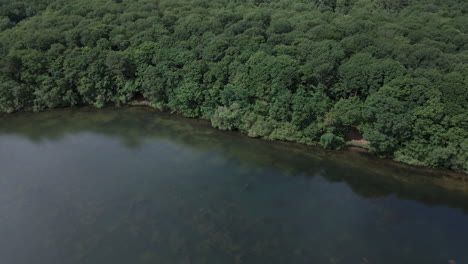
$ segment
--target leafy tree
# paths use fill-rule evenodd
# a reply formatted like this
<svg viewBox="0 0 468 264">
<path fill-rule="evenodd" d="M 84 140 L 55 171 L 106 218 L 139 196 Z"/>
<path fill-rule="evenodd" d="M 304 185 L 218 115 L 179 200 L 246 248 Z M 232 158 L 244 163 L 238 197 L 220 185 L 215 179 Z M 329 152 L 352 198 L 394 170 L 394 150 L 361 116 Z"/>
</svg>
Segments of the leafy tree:
<svg viewBox="0 0 468 264">
<path fill-rule="evenodd" d="M 409 5 L 410 1 L 411 0 L 380 0 L 378 1 L 381 7 L 387 10 L 392 11 L 399 11 Z"/>
<path fill-rule="evenodd" d="M 363 122 L 363 117 L 364 103 L 357 97 L 349 97 L 351 98 L 343 99 L 339 100 L 333 107 L 326 115 L 325 122 L 327 126 L 335 127 L 339 134 L 344 135 L 354 127 Z"/>
<path fill-rule="evenodd" d="M 371 151 L 406 163 L 468 171 L 467 160 L 468 52 L 467 3 L 457 0 L 284 0 L 191 1 L 171 0 L 148 1 L 68 0 L 0 0 L 0 112 L 10 112 L 24 109 L 41 110 L 47 108 L 87 105 L 99 107 L 124 105 L 138 94 L 147 98 L 151 106 L 188 116 L 209 119 L 215 127 L 228 130 L 239 130 L 251 136 L 313 144 L 321 143 L 335 149 L 341 142 L 340 137 L 357 128 L 371 144 Z"/>
<path fill-rule="evenodd" d="M 340 66 L 338 71 L 342 81 L 336 85 L 335 88 L 338 98 L 346 98 L 350 96 L 358 96 L 363 99 L 368 97 L 372 93 L 377 92 L 380 88 L 394 79 L 403 75 L 405 71 L 404 67 L 398 63 L 392 60 L 378 60 L 372 57 L 372 55 L 367 53 L 358 53 Z"/>
<path fill-rule="evenodd" d="M 199 117 L 201 114 L 200 102 L 202 99 L 202 91 L 200 85 L 196 83 L 192 82 L 185 82 L 180 85 L 174 90 L 174 94 L 169 100 L 169 106 L 174 110 L 179 111 L 185 115 L 183 116 L 192 117 Z"/>
<path fill-rule="evenodd" d="M 234 103 L 229 107 L 221 106 L 216 110 L 214 114 L 211 118 L 211 122 L 214 128 L 218 128 L 222 130 L 234 130 L 240 127 L 241 118 L 243 113 L 242 109 L 238 103 Z"/>
<path fill-rule="evenodd" d="M 306 60 L 301 68 L 301 72 L 306 83 L 310 83 L 315 85 L 322 84 L 330 84 L 335 78 L 337 68 L 339 64 L 344 57 L 344 53 L 343 49 L 339 43 L 335 41 L 326 40 L 319 42 L 304 42 L 298 47 L 300 54 Z"/>
<path fill-rule="evenodd" d="M 343 138 L 333 135 L 335 134 L 330 133 L 326 133 L 320 137 L 320 145 L 321 145 L 326 148 L 333 149 L 337 149 L 342 146 L 344 142 Z"/>
</svg>

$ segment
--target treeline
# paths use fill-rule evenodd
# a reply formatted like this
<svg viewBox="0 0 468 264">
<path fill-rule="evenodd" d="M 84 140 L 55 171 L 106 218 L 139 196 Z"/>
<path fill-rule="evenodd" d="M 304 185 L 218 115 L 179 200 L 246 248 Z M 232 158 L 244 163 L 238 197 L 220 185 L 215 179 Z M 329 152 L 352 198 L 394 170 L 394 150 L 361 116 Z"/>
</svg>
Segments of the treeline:
<svg viewBox="0 0 468 264">
<path fill-rule="evenodd" d="M 251 136 L 313 144 L 318 142 L 327 147 L 340 147 L 347 132 L 358 129 L 371 144 L 371 152 L 411 164 L 447 168 L 468 172 L 468 3 L 464 0 L 129 0 L 44 0 L 16 1 L 0 0 L 0 111 L 10 112 L 22 109 L 35 109 L 87 105 L 102 107 L 109 105 L 126 105 L 133 97 L 144 96 L 156 107 L 188 116 L 210 119 L 216 128 L 231 130 L 239 130 Z"/>
</svg>

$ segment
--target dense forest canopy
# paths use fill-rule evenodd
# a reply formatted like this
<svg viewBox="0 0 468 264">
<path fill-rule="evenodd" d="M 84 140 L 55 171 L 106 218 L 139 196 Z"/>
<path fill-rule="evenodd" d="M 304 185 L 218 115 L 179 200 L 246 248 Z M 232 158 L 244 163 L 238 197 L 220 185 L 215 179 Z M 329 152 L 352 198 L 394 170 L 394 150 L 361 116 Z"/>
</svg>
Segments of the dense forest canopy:
<svg viewBox="0 0 468 264">
<path fill-rule="evenodd" d="M 137 96 L 148 98 L 152 106 L 189 116 L 210 119 L 214 127 L 229 130 L 239 130 L 251 136 L 313 144 L 319 142 L 328 147 L 340 147 L 347 132 L 357 129 L 371 144 L 371 152 L 411 164 L 448 168 L 468 172 L 468 2 L 464 0 L 28 0 L 21 1 L 0 0 L 0 112 L 10 112 L 22 109 L 40 109 L 81 105 L 124 105 Z"/>
</svg>

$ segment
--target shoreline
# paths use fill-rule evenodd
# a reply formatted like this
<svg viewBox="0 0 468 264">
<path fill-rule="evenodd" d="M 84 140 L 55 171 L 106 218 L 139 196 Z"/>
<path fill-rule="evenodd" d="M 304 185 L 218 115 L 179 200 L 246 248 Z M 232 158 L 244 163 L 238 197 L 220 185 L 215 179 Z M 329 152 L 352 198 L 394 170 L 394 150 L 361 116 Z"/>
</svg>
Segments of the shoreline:
<svg viewBox="0 0 468 264">
<path fill-rule="evenodd" d="M 100 108 L 90 105 L 75 106 L 71 107 L 48 108 L 43 110 L 37 111 L 30 109 L 24 109 L 13 112 L 12 113 L 0 112 L 0 118 L 3 116 L 9 116 L 16 113 L 34 113 L 61 110 L 73 110 L 89 108 L 95 110 L 108 110 L 114 108 L 127 108 L 144 109 L 156 111 L 160 113 L 169 115 L 175 117 L 206 122 L 206 124 L 213 129 L 224 133 L 229 132 L 239 134 L 249 138 L 261 140 L 267 142 L 283 143 L 292 144 L 304 147 L 313 148 L 317 148 L 327 152 L 349 152 L 364 155 L 376 161 L 390 162 L 401 169 L 414 170 L 422 170 L 434 177 L 438 177 L 433 174 L 444 174 L 440 177 L 448 176 L 453 179 L 462 180 L 468 180 L 468 172 L 460 171 L 456 171 L 448 168 L 440 167 L 433 167 L 413 165 L 385 157 L 380 157 L 370 152 L 366 144 L 355 143 L 354 140 L 347 141 L 338 149 L 327 149 L 323 147 L 317 142 L 314 144 L 307 144 L 299 142 L 279 140 L 273 140 L 261 137 L 252 137 L 238 130 L 222 130 L 212 126 L 210 120 L 202 117 L 194 118 L 186 117 L 179 113 L 175 112 L 167 112 L 152 106 L 148 100 L 144 102 L 131 102 L 122 106 L 108 106 Z"/>
<path fill-rule="evenodd" d="M 27 112 L 3 116 L 0 122 L 5 122 L 5 126 L 1 126 L 0 133 L 7 135 L 11 133 L 34 141 L 49 140 L 58 140 L 84 132 L 101 134 L 105 136 L 112 136 L 122 144 L 132 147 L 144 147 L 146 140 L 157 139 L 169 139 L 197 150 L 220 152 L 242 162 L 252 163 L 258 166 L 273 167 L 291 176 L 298 175 L 321 176 L 333 181 L 343 182 L 359 193 L 363 192 L 359 184 L 364 181 L 378 189 L 378 193 L 391 194 L 397 190 L 398 196 L 414 198 L 420 187 L 428 191 L 420 194 L 428 201 L 437 205 L 437 201 L 432 200 L 433 195 L 446 194 L 455 197 L 468 197 L 468 178 L 466 174 L 458 173 L 452 170 L 413 166 L 387 159 L 383 159 L 370 153 L 351 151 L 345 148 L 338 150 L 329 150 L 317 145 L 309 145 L 292 142 L 254 138 L 238 131 L 223 131 L 212 127 L 207 119 L 189 118 L 147 107 L 125 107 L 116 108 L 110 107 L 99 109 L 92 107 L 81 107 L 54 109 L 48 109 L 39 113 Z M 131 130 L 125 129 L 127 121 L 131 126 Z M 374 191 L 361 193 L 374 196 Z M 341 171 L 340 175 L 332 175 L 336 171 Z"/>
</svg>

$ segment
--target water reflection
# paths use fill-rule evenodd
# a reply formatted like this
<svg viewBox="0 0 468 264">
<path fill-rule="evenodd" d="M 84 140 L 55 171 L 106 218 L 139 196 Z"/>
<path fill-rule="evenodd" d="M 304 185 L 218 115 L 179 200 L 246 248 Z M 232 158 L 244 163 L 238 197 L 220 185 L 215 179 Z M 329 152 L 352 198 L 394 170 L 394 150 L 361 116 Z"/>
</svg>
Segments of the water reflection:
<svg viewBox="0 0 468 264">
<path fill-rule="evenodd" d="M 0 179 L 0 254 L 7 263 L 354 263 L 445 263 L 451 258 L 463 263 L 467 261 L 466 247 L 468 234 L 468 198 L 462 181 L 432 176 L 445 171 L 414 170 L 358 153 L 325 151 L 293 144 L 268 142 L 245 137 L 236 133 L 222 132 L 210 128 L 205 121 L 183 119 L 142 108 L 123 109 L 51 111 L 37 114 L 25 113 L 2 117 L 0 121 L 0 165 L 4 174 Z"/>
<path fill-rule="evenodd" d="M 23 136 L 37 143 L 59 140 L 68 135 L 79 133 L 95 133 L 118 138 L 127 148 L 140 148 L 147 139 L 169 140 L 200 151 L 219 151 L 247 163 L 275 168 L 288 175 L 305 175 L 312 177 L 319 173 L 332 182 L 346 182 L 358 194 L 367 198 L 377 198 L 394 194 L 402 198 L 413 199 L 432 205 L 446 205 L 460 208 L 468 212 L 468 185 L 462 175 L 447 171 L 416 168 L 378 159 L 364 153 L 326 151 L 321 149 L 282 142 L 271 142 L 249 138 L 234 132 L 225 132 L 212 129 L 206 121 L 182 118 L 178 116 L 165 114 L 146 108 L 133 107 L 124 109 L 107 109 L 97 111 L 91 108 L 83 108 L 72 110 L 51 111 L 40 113 L 25 113 L 4 116 L 1 121 L 0 134 L 7 135 Z"/>
</svg>

